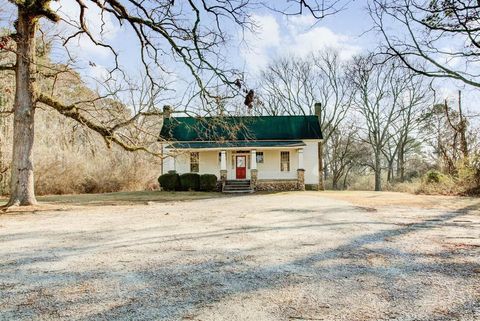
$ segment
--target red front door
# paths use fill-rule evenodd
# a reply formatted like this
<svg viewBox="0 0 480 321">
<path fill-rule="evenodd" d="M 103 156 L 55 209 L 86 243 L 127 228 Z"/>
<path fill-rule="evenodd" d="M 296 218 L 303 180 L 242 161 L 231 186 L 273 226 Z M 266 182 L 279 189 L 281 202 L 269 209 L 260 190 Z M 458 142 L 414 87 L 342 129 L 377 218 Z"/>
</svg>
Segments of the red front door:
<svg viewBox="0 0 480 321">
<path fill-rule="evenodd" d="M 236 179 L 245 179 L 246 177 L 246 156 L 236 156 Z"/>
</svg>

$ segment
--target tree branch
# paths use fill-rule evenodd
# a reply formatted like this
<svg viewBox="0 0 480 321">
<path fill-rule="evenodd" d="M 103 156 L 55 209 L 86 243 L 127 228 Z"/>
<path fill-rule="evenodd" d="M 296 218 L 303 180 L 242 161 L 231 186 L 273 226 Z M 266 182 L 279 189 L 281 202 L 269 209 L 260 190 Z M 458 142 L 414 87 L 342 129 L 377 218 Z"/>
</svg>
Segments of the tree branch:
<svg viewBox="0 0 480 321">
<path fill-rule="evenodd" d="M 124 150 L 132 152 L 142 151 L 158 157 L 163 157 L 162 153 L 154 151 L 145 146 L 139 146 L 122 141 L 116 134 L 116 130 L 133 121 L 126 122 L 119 126 L 117 125 L 111 127 L 103 126 L 88 119 L 80 113 L 80 109 L 78 105 L 74 104 L 70 105 L 65 105 L 54 99 L 41 93 L 40 92 L 36 101 L 46 105 L 52 108 L 61 114 L 76 121 L 94 131 L 102 136 L 109 147 L 111 142 L 112 142 L 119 146 Z M 148 115 L 152 113 L 144 113 Z"/>
</svg>

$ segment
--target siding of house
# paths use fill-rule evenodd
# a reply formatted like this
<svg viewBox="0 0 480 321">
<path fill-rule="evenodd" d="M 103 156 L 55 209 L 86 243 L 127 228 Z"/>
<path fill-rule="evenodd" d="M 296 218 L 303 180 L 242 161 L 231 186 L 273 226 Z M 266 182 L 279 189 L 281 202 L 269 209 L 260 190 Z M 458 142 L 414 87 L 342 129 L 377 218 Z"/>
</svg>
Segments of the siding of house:
<svg viewBox="0 0 480 321">
<path fill-rule="evenodd" d="M 199 174 L 214 174 L 219 176 L 219 172 L 220 166 L 218 160 L 218 152 L 214 151 L 202 151 L 199 155 Z M 190 153 L 186 152 L 176 156 L 175 163 L 175 170 L 181 174 L 190 172 Z"/>
<path fill-rule="evenodd" d="M 304 158 L 305 180 L 305 184 L 319 184 L 318 159 L 318 140 L 303 140 L 307 144 L 304 148 Z"/>
<path fill-rule="evenodd" d="M 258 174 L 258 179 L 297 179 L 298 159 L 298 153 L 296 149 L 286 149 L 282 150 L 264 150 L 264 163 L 257 164 Z M 286 172 L 280 171 L 280 155 L 281 151 L 290 151 L 290 171 Z M 260 152 L 263 150 L 259 150 L 256 152 Z"/>
</svg>

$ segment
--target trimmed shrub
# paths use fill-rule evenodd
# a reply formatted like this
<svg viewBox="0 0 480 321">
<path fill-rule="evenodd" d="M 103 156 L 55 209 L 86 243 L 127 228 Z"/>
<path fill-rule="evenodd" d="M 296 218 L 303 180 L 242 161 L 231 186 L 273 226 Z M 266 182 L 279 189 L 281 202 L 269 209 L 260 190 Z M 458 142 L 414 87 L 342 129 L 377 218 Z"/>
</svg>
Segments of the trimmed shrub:
<svg viewBox="0 0 480 321">
<path fill-rule="evenodd" d="M 158 179 L 159 183 L 163 190 L 168 191 L 172 191 L 179 190 L 180 188 L 180 179 L 179 175 L 175 172 L 170 173 L 169 171 L 169 173 L 161 175 Z"/>
<path fill-rule="evenodd" d="M 217 176 L 213 174 L 204 174 L 200 176 L 200 190 L 203 191 L 216 191 L 217 187 Z"/>
<path fill-rule="evenodd" d="M 443 175 L 438 171 L 434 170 L 429 170 L 425 175 L 425 181 L 427 184 L 434 183 L 439 183 L 441 180 Z"/>
<path fill-rule="evenodd" d="M 180 176 L 180 183 L 182 190 L 187 191 L 198 191 L 200 188 L 200 175 L 196 173 L 186 173 L 181 175 Z"/>
</svg>

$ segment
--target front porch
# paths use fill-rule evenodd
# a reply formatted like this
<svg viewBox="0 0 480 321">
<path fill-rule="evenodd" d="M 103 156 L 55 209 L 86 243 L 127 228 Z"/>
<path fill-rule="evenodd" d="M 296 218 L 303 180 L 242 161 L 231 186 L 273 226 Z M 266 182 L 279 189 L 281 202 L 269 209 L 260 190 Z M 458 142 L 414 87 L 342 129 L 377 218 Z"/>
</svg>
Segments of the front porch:
<svg viewBox="0 0 480 321">
<path fill-rule="evenodd" d="M 260 148 L 244 146 L 237 148 L 233 147 L 225 148 L 200 148 L 194 144 L 189 148 L 173 150 L 175 156 L 165 158 L 163 173 L 174 170 L 179 173 L 194 172 L 201 174 L 215 174 L 219 179 L 223 192 L 228 181 L 249 181 L 251 190 L 305 190 L 304 148 L 305 144 L 301 142 L 290 142 L 289 146 L 285 144 L 278 146 L 264 146 Z"/>
</svg>

